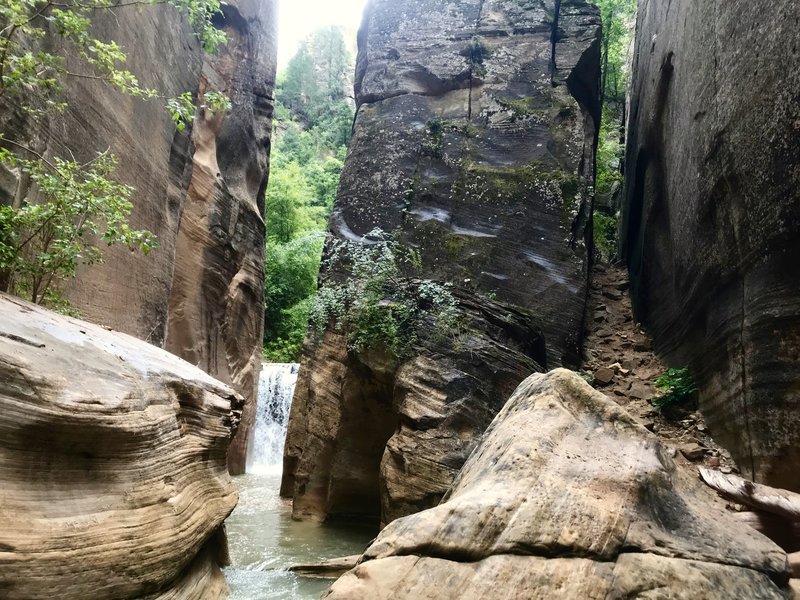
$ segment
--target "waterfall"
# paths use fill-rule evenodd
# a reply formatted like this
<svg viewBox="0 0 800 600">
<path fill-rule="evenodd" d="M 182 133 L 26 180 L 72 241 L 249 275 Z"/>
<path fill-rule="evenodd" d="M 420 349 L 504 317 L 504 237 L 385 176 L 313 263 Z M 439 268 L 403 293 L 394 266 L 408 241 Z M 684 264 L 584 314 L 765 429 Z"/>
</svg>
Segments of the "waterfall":
<svg viewBox="0 0 800 600">
<path fill-rule="evenodd" d="M 299 365 L 292 363 L 264 363 L 260 372 L 255 424 L 247 458 L 247 471 L 253 473 L 264 473 L 281 469 L 283 449 L 286 433 L 289 413 Z"/>
</svg>

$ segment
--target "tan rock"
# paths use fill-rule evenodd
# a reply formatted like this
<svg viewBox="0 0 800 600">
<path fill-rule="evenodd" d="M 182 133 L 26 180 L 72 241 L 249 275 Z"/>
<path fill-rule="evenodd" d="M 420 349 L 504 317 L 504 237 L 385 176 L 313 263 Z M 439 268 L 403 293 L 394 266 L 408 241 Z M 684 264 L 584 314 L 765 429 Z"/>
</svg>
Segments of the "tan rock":
<svg viewBox="0 0 800 600">
<path fill-rule="evenodd" d="M 0 295 L 0 578 L 0 595 L 5 600 L 52 598 L 67 600 L 135 598 L 213 599 L 225 597 L 227 588 L 215 559 L 221 541 L 213 535 L 236 504 L 237 494 L 225 467 L 229 440 L 240 418 L 242 399 L 233 390 L 181 359 L 135 338 L 53 313 L 11 297 Z"/>
<path fill-rule="evenodd" d="M 614 379 L 615 374 L 610 368 L 602 367 L 594 372 L 593 378 L 595 382 L 601 385 L 607 385 L 611 383 Z"/>
<path fill-rule="evenodd" d="M 788 555 L 788 560 L 790 572 L 792 578 L 800 578 L 800 552 L 794 552 Z"/>
<path fill-rule="evenodd" d="M 335 579 L 339 577 L 349 570 L 355 567 L 361 555 L 352 555 L 350 556 L 334 558 L 312 563 L 297 564 L 289 567 L 288 571 L 304 577 L 326 578 Z"/>
<path fill-rule="evenodd" d="M 367 599 L 590 598 L 644 597 L 697 598 L 783 598 L 785 591 L 772 581 L 788 581 L 786 554 L 769 540 L 741 526 L 713 502 L 713 494 L 698 481 L 677 468 L 657 438 L 635 422 L 631 416 L 572 372 L 560 369 L 544 375 L 533 375 L 523 382 L 494 421 L 460 473 L 444 502 L 440 506 L 391 522 L 365 552 L 359 565 L 332 585 L 327 598 Z"/>
<path fill-rule="evenodd" d="M 679 449 L 682 455 L 687 459 L 691 461 L 695 461 L 699 460 L 704 457 L 705 453 L 705 449 L 697 443 L 682 444 Z"/>
</svg>

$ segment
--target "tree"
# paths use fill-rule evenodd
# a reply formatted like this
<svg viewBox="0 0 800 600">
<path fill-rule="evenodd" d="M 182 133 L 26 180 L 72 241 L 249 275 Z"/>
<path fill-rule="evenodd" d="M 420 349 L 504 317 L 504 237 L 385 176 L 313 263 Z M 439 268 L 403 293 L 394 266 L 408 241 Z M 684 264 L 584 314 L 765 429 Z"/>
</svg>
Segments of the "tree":
<svg viewBox="0 0 800 600">
<path fill-rule="evenodd" d="M 17 178 L 16 190 L 11 198 L 0 198 L 0 290 L 27 296 L 34 302 L 64 308 L 59 284 L 74 275 L 78 264 L 93 264 L 103 259 L 98 242 L 121 244 L 146 253 L 157 246 L 153 233 L 132 229 L 128 224 L 132 188 L 112 179 L 117 159 L 106 150 L 87 163 L 61 157 L 48 157 L 21 141 L 12 139 L 0 131 L 0 165 Z M 214 51 L 226 36 L 211 24 L 219 9 L 219 0 L 4 0 L 0 6 L 0 105 L 10 112 L 16 110 L 35 122 L 56 115 L 66 107 L 61 95 L 66 79 L 81 78 L 100 81 L 129 96 L 164 102 L 179 130 L 192 120 L 196 109 L 190 92 L 175 98 L 164 98 L 157 90 L 141 86 L 135 75 L 125 68 L 128 56 L 115 41 L 94 38 L 92 24 L 97 15 L 112 9 L 167 4 L 186 15 L 206 51 Z M 222 94 L 209 90 L 199 102 L 202 108 L 211 112 L 230 109 L 230 101 Z M 57 39 L 59 44 L 45 43 Z"/>
<path fill-rule="evenodd" d="M 595 0 L 596 5 L 600 8 L 603 33 L 601 51 L 601 102 L 609 101 L 618 103 L 624 102 L 626 82 L 625 65 L 627 51 L 630 44 L 632 32 L 632 22 L 636 14 L 637 0 Z"/>
<path fill-rule="evenodd" d="M 636 0 L 594 0 L 600 9 L 602 24 L 601 67 L 601 96 L 602 114 L 596 160 L 596 177 L 595 186 L 596 198 L 605 200 L 597 204 L 603 207 L 595 210 L 593 216 L 593 232 L 596 248 L 604 258 L 612 258 L 616 252 L 617 218 L 614 197 L 623 182 L 622 156 L 625 133 L 625 99 L 627 83 L 627 53 L 631 42 L 636 11 Z"/>
<path fill-rule="evenodd" d="M 271 159 L 271 172 L 266 203 L 267 244 L 266 249 L 264 353 L 268 359 L 281 362 L 297 360 L 306 331 L 315 292 L 325 228 L 335 197 L 352 126 L 353 102 L 347 95 L 352 83 L 352 57 L 347 49 L 342 32 L 336 28 L 326 28 L 316 32 L 306 39 L 279 78 Z"/>
</svg>

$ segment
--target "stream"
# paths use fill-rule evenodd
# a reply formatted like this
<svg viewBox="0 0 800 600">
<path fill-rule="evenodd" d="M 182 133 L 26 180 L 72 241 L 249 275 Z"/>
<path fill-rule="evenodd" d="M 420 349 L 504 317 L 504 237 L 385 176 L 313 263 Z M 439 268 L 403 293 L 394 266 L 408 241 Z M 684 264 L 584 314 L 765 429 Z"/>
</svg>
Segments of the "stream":
<svg viewBox="0 0 800 600">
<path fill-rule="evenodd" d="M 232 565 L 224 570 L 231 589 L 230 600 L 295 600 L 318 599 L 333 580 L 299 577 L 285 569 L 291 565 L 360 553 L 376 533 L 372 527 L 323 524 L 291 520 L 291 500 L 280 498 L 278 493 L 281 475 L 282 452 L 292 395 L 297 375 L 297 364 L 264 364 L 261 372 L 254 439 L 248 457 L 247 474 L 233 479 L 240 492 L 239 504 L 226 522 Z"/>
</svg>

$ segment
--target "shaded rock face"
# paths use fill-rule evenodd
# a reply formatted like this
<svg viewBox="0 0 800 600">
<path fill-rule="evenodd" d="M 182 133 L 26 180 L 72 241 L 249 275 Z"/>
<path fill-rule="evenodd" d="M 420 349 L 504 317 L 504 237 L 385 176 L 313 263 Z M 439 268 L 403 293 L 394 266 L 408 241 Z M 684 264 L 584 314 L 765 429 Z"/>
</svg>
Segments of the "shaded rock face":
<svg viewBox="0 0 800 600">
<path fill-rule="evenodd" d="M 64 96 L 69 105 L 65 113 L 33 124 L 11 109 L 1 111 L 0 120 L 7 137 L 22 140 L 49 156 L 74 156 L 86 161 L 107 147 L 120 159 L 116 177 L 135 187 L 131 225 L 156 233 L 160 247 L 145 258 L 121 248 L 104 249 L 105 264 L 82 269 L 67 295 L 87 319 L 107 325 L 166 348 L 233 386 L 248 399 L 254 399 L 263 322 L 263 196 L 267 175 L 276 51 L 274 2 L 270 0 L 236 0 L 224 5 L 224 15 L 216 21 L 230 39 L 213 57 L 203 53 L 193 33 L 176 10 L 168 6 L 122 7 L 99 17 L 93 33 L 100 39 L 116 39 L 129 56 L 129 69 L 145 84 L 169 97 L 212 89 L 228 94 L 234 109 L 222 119 L 199 113 L 193 126 L 177 133 L 161 100 L 146 102 L 127 97 L 99 83 L 84 79 L 68 80 Z M 230 452 L 233 470 L 244 469 L 243 437 Z M 2 186 L 5 197 L 13 196 L 16 181 L 5 178 Z M 249 402 L 244 418 L 251 419 Z"/>
<path fill-rule="evenodd" d="M 200 78 L 200 89 L 224 90 L 231 98 L 233 109 L 226 117 L 205 117 L 197 120 L 192 135 L 195 150 L 191 158 L 191 173 L 177 237 L 173 281 L 170 291 L 166 348 L 232 386 L 247 398 L 241 427 L 228 455 L 231 472 L 244 473 L 247 435 L 254 425 L 256 389 L 260 367 L 263 332 L 264 195 L 266 190 L 273 104 L 272 94 L 276 65 L 275 2 L 259 0 L 240 0 L 223 6 L 223 27 L 229 40 L 218 56 L 205 56 Z"/>
<path fill-rule="evenodd" d="M 432 344 L 416 348 L 419 355 L 400 364 L 377 351 L 362 355 L 347 352 L 345 338 L 330 331 L 313 349 L 315 361 L 301 367 L 290 414 L 285 450 L 281 494 L 293 496 L 293 517 L 319 520 L 354 517 L 381 517 L 382 522 L 438 504 L 480 436 L 516 385 L 530 372 L 542 369 L 532 356 L 545 357 L 540 332 L 527 328 L 523 316 L 490 303 L 470 307 L 462 301 L 470 332 L 461 337 L 457 346 Z M 491 325 L 486 316 L 496 311 L 509 321 Z"/>
<path fill-rule="evenodd" d="M 131 337 L 78 320 L 66 318 L 5 295 L 0 295 L 0 574 L 0 597 L 11 600 L 53 597 L 68 599 L 166 598 L 199 599 L 227 597 L 227 588 L 217 563 L 225 539 L 219 528 L 236 503 L 238 497 L 227 471 L 226 456 L 231 436 L 240 420 L 243 397 L 195 367 L 165 351 Z"/>
<path fill-rule="evenodd" d="M 635 311 L 652 335 L 658 351 L 676 365 L 689 364 L 701 385 L 700 406 L 715 439 L 729 449 L 749 478 L 800 491 L 800 386 L 800 192 L 800 72 L 785 67 L 798 61 L 796 25 L 800 16 L 800 5 L 788 0 L 768 3 L 747 1 L 707 2 L 652 0 L 640 3 L 632 81 L 622 249 L 629 265 Z"/>
<path fill-rule="evenodd" d="M 420 252 L 424 278 L 453 283 L 469 324 L 466 340 L 456 345 L 426 340 L 401 364 L 370 352 L 368 357 L 349 354 L 341 337 L 330 333 L 318 344 L 305 348 L 290 421 L 285 454 L 283 493 L 294 496 L 294 517 L 324 518 L 351 513 L 376 515 L 380 509 L 383 522 L 437 504 L 483 431 L 516 385 L 533 370 L 578 362 L 587 280 L 586 222 L 589 212 L 598 109 L 599 55 L 599 14 L 586 2 L 519 2 L 507 0 L 401 1 L 376 0 L 369 5 L 360 33 L 355 88 L 358 107 L 353 135 L 330 225 L 332 236 L 356 242 L 377 226 Z"/>
<path fill-rule="evenodd" d="M 365 552 L 357 566 L 334 583 L 326 598 L 412 599 L 432 598 L 611 598 L 630 597 L 711 598 L 784 598 L 788 581 L 787 556 L 777 545 L 749 528 L 740 526 L 699 482 L 678 469 L 660 442 L 614 402 L 595 390 L 574 373 L 559 368 L 547 374 L 535 374 L 522 383 L 488 429 L 478 448 L 466 463 L 440 506 L 389 523 Z"/>
</svg>

